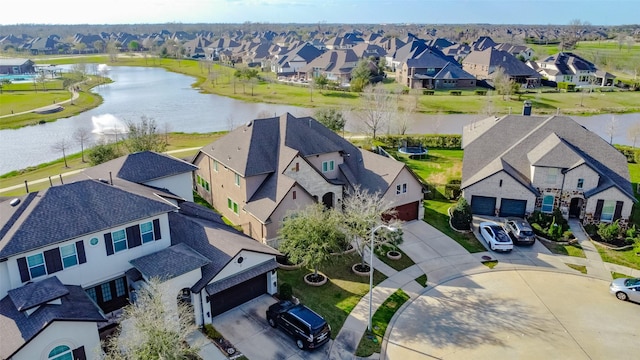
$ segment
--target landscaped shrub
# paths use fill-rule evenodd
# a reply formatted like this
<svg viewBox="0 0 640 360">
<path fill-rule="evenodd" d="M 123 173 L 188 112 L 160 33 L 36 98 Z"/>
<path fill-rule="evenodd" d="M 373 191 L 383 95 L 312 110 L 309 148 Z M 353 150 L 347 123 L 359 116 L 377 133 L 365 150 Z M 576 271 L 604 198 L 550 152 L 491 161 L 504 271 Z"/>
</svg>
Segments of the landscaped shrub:
<svg viewBox="0 0 640 360">
<path fill-rule="evenodd" d="M 423 95 L 434 95 L 435 93 L 435 91 L 433 90 L 423 90 Z"/>
<path fill-rule="evenodd" d="M 293 290 L 291 284 L 284 282 L 280 284 L 278 296 L 280 300 L 291 300 L 293 295 Z"/>
<path fill-rule="evenodd" d="M 600 223 L 598 227 L 597 233 L 603 241 L 607 242 L 611 242 L 618 237 L 620 233 L 620 228 L 619 223 L 616 219 L 616 221 L 610 224 Z"/>
<path fill-rule="evenodd" d="M 469 230 L 472 222 L 472 215 L 470 206 L 464 197 L 461 196 L 452 212 L 452 216 L 451 221 L 453 227 L 459 230 Z"/>
<path fill-rule="evenodd" d="M 640 149 L 631 146 L 617 145 L 617 144 L 613 146 L 626 157 L 628 163 L 637 163 L 640 158 Z"/>
<path fill-rule="evenodd" d="M 572 237 L 572 233 L 570 232 L 568 222 L 563 218 L 559 209 L 555 209 L 552 214 L 548 214 L 537 211 L 533 212 L 528 219 L 535 233 L 540 236 L 554 240 L 568 239 L 568 237 Z"/>
<path fill-rule="evenodd" d="M 566 82 L 558 82 L 557 84 L 557 88 L 561 90 L 566 90 L 567 92 L 571 92 L 575 91 L 576 85 L 572 83 Z"/>
<path fill-rule="evenodd" d="M 445 186 L 445 195 L 449 200 L 455 199 L 459 197 L 461 193 L 460 187 L 461 183 L 461 179 L 451 179 Z"/>
<path fill-rule="evenodd" d="M 487 92 L 486 90 L 475 90 L 475 94 L 477 95 L 484 96 L 488 93 Z"/>
<path fill-rule="evenodd" d="M 591 237 L 592 237 L 597 234 L 597 230 L 598 230 L 597 226 L 594 224 L 587 224 L 582 227 L 584 227 L 584 231 Z"/>
<path fill-rule="evenodd" d="M 458 90 L 451 90 L 450 93 L 450 95 L 458 96 L 462 95 L 462 92 Z"/>
<path fill-rule="evenodd" d="M 457 134 L 426 134 L 422 135 L 416 135 L 412 136 L 408 135 L 382 135 L 377 137 L 376 140 L 386 148 L 396 148 L 400 146 L 404 143 L 411 144 L 420 144 L 424 147 L 430 149 L 461 149 L 461 135 Z"/>
</svg>

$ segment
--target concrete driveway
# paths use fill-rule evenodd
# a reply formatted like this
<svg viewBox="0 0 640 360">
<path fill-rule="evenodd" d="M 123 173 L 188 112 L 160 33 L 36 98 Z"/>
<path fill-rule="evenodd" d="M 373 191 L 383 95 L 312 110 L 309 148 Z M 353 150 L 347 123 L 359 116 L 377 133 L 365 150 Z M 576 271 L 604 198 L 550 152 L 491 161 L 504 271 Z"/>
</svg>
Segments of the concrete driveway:
<svg viewBox="0 0 640 360">
<path fill-rule="evenodd" d="M 327 359 L 333 340 L 317 349 L 310 351 L 299 350 L 290 336 L 281 330 L 272 328 L 268 325 L 265 315 L 267 308 L 277 302 L 272 296 L 263 295 L 212 319 L 213 326 L 242 353 L 249 359 L 253 360 L 266 359 L 287 359 L 296 360 L 309 359 L 313 360 Z"/>
<path fill-rule="evenodd" d="M 607 358 L 626 359 L 637 358 L 637 345 L 640 341 L 640 305 L 621 301 L 608 293 L 608 282 L 580 275 L 532 269 L 500 271 L 495 270 L 459 277 L 445 282 L 429 289 L 402 309 L 392 322 L 384 358 L 405 360 L 420 359 L 601 359 Z"/>
</svg>

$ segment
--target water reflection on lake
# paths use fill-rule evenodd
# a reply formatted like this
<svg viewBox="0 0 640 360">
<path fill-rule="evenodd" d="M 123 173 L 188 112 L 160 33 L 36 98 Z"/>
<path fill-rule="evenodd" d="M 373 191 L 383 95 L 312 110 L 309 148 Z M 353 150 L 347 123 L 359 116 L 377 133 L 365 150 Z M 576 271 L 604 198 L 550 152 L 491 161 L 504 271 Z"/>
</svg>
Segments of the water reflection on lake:
<svg viewBox="0 0 640 360">
<path fill-rule="evenodd" d="M 83 127 L 93 131 L 93 142 L 100 138 L 100 132 L 108 131 L 128 121 L 137 121 L 143 116 L 155 119 L 162 130 L 191 133 L 200 133 L 229 130 L 261 115 L 279 115 L 287 111 L 296 116 L 307 116 L 313 114 L 313 109 L 291 106 L 244 102 L 221 96 L 201 93 L 191 87 L 194 79 L 184 75 L 169 72 L 160 68 L 128 67 L 112 67 L 109 75 L 115 82 L 93 89 L 104 98 L 104 103 L 99 107 L 69 118 L 50 123 L 13 130 L 0 130 L 0 153 L 2 157 L 0 164 L 0 174 L 54 160 L 62 156 L 51 150 L 53 144 L 64 137 L 72 144 L 67 153 L 80 152 L 80 146 L 72 142 L 72 135 L 75 130 Z M 463 126 L 485 117 L 481 115 L 427 115 L 419 114 L 409 123 L 408 133 L 461 133 Z M 615 115 L 614 143 L 631 144 L 627 137 L 627 130 L 633 124 L 640 122 L 640 114 Z M 574 117 L 579 123 L 609 140 L 608 129 L 613 115 L 599 115 L 588 117 Z M 362 132 L 363 128 L 355 115 L 348 113 L 346 131 Z"/>
</svg>

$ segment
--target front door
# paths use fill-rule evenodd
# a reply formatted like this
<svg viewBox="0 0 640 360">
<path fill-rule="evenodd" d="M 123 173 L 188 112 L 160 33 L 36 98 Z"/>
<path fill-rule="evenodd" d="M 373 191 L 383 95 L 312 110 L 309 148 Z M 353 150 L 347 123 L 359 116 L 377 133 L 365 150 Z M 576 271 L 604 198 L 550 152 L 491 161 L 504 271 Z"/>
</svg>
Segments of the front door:
<svg viewBox="0 0 640 360">
<path fill-rule="evenodd" d="M 583 199 L 579 198 L 572 198 L 570 204 L 569 213 L 569 217 L 574 218 L 579 218 L 580 216 L 581 210 L 583 203 Z"/>
</svg>

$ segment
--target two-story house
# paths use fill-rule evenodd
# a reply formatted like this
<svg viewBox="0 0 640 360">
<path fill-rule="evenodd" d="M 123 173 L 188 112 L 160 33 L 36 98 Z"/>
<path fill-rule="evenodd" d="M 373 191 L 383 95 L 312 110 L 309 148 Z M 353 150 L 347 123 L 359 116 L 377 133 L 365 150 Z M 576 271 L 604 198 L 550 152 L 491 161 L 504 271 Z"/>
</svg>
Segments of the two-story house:
<svg viewBox="0 0 640 360">
<path fill-rule="evenodd" d="M 13 200 L 0 202 L 0 359 L 58 359 L 63 353 L 76 359 L 99 358 L 100 335 L 116 324 L 122 307 L 135 300 L 135 292 L 152 279 L 160 279 L 164 299 L 169 311 L 176 311 L 178 298 L 192 304 L 197 325 L 210 323 L 213 317 L 237 305 L 262 294 L 276 292 L 276 251 L 245 236 L 224 224 L 219 215 L 184 198 L 180 193 L 192 186 L 191 172 L 196 168 L 187 162 L 152 152 L 140 152 L 85 170 L 75 181 L 24 195 Z"/>
<path fill-rule="evenodd" d="M 508 52 L 500 50 L 491 47 L 484 50 L 475 50 L 468 54 L 462 62 L 463 69 L 480 80 L 493 79 L 499 67 L 501 68 L 505 76 L 519 84 L 529 88 L 534 88 L 540 86 L 541 75 Z"/>
<path fill-rule="evenodd" d="M 565 82 L 572 83 L 579 86 L 609 86 L 613 85 L 615 76 L 604 71 L 598 70 L 594 64 L 583 58 L 570 52 L 561 52 L 537 61 L 530 61 L 526 64 L 549 80 L 555 82 Z"/>
<path fill-rule="evenodd" d="M 282 54 L 278 54 L 274 56 L 274 59 L 271 65 L 271 71 L 275 73 L 279 76 L 289 76 L 297 74 L 301 68 L 316 58 L 320 56 L 323 52 L 309 43 L 306 42 L 289 50 Z"/>
<path fill-rule="evenodd" d="M 289 211 L 302 208 L 319 201 L 328 207 L 340 207 L 343 198 L 356 186 L 373 193 L 378 192 L 396 209 L 398 218 L 402 220 L 422 219 L 424 210 L 421 204 L 423 187 L 420 181 L 403 163 L 358 148 L 310 117 L 297 118 L 286 113 L 279 117 L 254 120 L 240 127 L 218 140 L 203 147 L 192 162 L 199 167 L 195 173 L 198 193 L 233 223 L 242 226 L 245 233 L 260 242 L 275 243 L 281 223 Z"/>
<path fill-rule="evenodd" d="M 325 52 L 300 68 L 299 71 L 306 74 L 306 78 L 310 79 L 324 75 L 326 76 L 328 80 L 335 81 L 341 85 L 346 86 L 351 82 L 351 72 L 356 66 L 359 60 L 359 58 L 353 49 L 338 50 L 332 50 Z"/>
<path fill-rule="evenodd" d="M 565 218 L 572 217 L 581 219 L 583 223 L 596 223 L 620 220 L 622 227 L 627 225 L 635 199 L 630 181 L 629 172 L 625 156 L 599 136 L 583 127 L 572 119 L 564 116 L 535 116 L 510 115 L 499 118 L 491 117 L 467 126 L 463 130 L 464 157 L 461 189 L 465 198 L 471 205 L 473 214 L 497 216 L 514 216 L 523 217 L 537 210 L 548 214 L 559 208 Z"/>
</svg>

